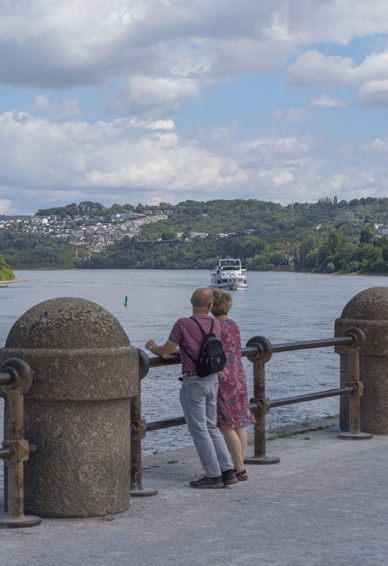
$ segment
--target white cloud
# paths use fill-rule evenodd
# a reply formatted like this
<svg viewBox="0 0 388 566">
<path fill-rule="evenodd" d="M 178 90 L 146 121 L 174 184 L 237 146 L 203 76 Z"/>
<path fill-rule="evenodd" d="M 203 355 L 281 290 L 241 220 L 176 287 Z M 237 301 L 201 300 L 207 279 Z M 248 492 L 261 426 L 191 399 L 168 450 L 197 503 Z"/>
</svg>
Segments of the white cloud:
<svg viewBox="0 0 388 566">
<path fill-rule="evenodd" d="M 288 33 L 293 35 L 294 41 L 304 44 L 319 42 L 329 42 L 346 45 L 356 37 L 366 36 L 375 33 L 385 33 L 388 26 L 388 14 L 384 0 L 371 0 L 367 2 L 360 0 L 311 0 L 307 2 L 296 2 L 291 0 L 282 3 L 283 8 L 280 13 L 284 23 L 287 27 Z"/>
<path fill-rule="evenodd" d="M 178 79 L 154 78 L 142 76 L 136 76 L 129 79 L 126 88 L 117 96 L 115 100 L 108 105 L 108 110 L 120 114 L 160 115 L 172 112 L 178 112 L 181 107 L 182 101 L 187 98 L 199 98 L 199 86 L 197 81 L 190 79 L 183 78 Z"/>
<path fill-rule="evenodd" d="M 300 47 L 311 42 L 333 42 L 345 44 L 357 37 L 386 32 L 388 25 L 388 14 L 383 0 L 312 0 L 303 3 L 289 0 L 239 0 L 224 0 L 220 6 L 219 0 L 109 0 L 51 0 L 20 0 L 16 2 L 3 2 L 0 7 L 0 56 L 2 61 L 0 81 L 17 86 L 62 88 L 77 85 L 101 85 L 113 77 L 139 75 L 170 77 L 175 74 L 184 77 L 225 77 L 236 74 L 275 69 Z"/>
<path fill-rule="evenodd" d="M 50 116 L 55 119 L 60 121 L 72 119 L 76 118 L 81 115 L 83 109 L 82 106 L 78 100 L 63 99 L 59 102 L 54 102 L 50 101 L 49 97 L 41 94 L 35 97 L 32 107 L 34 110 L 46 112 Z"/>
<path fill-rule="evenodd" d="M 366 105 L 387 107 L 388 103 L 387 96 L 388 74 L 388 50 L 365 57 L 364 61 L 358 65 L 350 58 L 337 57 L 332 56 L 326 57 L 316 50 L 309 50 L 298 57 L 296 61 L 288 67 L 285 85 L 292 87 L 312 86 L 317 87 L 350 87 L 348 86 L 359 87 L 359 100 Z M 346 103 L 337 101 L 326 95 L 322 95 L 310 103 L 314 106 L 342 107 Z"/>
<path fill-rule="evenodd" d="M 7 199 L 0 199 L 0 214 L 5 215 L 12 215 L 12 210 L 11 201 Z"/>
<path fill-rule="evenodd" d="M 310 106 L 317 107 L 338 108 L 342 108 L 347 106 L 347 103 L 343 101 L 335 99 L 331 97 L 326 94 L 323 94 L 317 98 L 310 101 Z"/>
<path fill-rule="evenodd" d="M 21 0 L 0 2 L 0 83 L 36 94 L 33 106 L 23 101 L 14 105 L 22 110 L 0 113 L 0 184 L 4 206 L 33 211 L 42 206 L 43 198 L 62 203 L 93 199 L 103 202 L 145 201 L 219 198 L 252 197 L 281 201 L 321 198 L 339 187 L 353 199 L 369 190 L 376 194 L 386 187 L 384 139 L 370 143 L 355 139 L 342 145 L 335 139 L 323 142 L 307 134 L 309 125 L 305 119 L 312 107 L 339 108 L 348 104 L 330 94 L 329 88 L 358 87 L 361 104 L 388 107 L 388 51 L 382 34 L 381 45 L 358 62 L 348 44 L 388 32 L 388 10 L 383 0 L 311 0 L 300 2 L 293 0 L 190 0 Z M 269 117 L 252 115 L 249 134 L 241 130 L 233 113 L 236 107 L 244 111 L 245 91 L 233 94 L 230 121 L 206 128 L 207 120 L 217 121 L 204 113 L 197 131 L 189 120 L 180 122 L 185 139 L 170 117 L 190 101 L 202 102 L 203 91 L 220 83 L 233 85 L 233 78 L 269 73 L 269 87 L 274 75 L 292 60 L 285 83 L 286 87 L 324 87 L 326 92 L 299 107 L 296 95 L 268 106 Z M 91 108 L 104 98 L 105 110 L 123 119 L 86 122 L 94 114 Z M 85 111 L 77 98 L 77 87 L 96 87 Z M 262 87 L 256 98 L 267 97 L 260 109 L 279 95 Z M 334 53 L 339 44 L 345 56 L 324 56 L 325 47 Z M 255 135 L 251 132 L 272 132 L 271 128 L 284 134 Z M 314 132 L 325 129 L 316 121 Z M 361 46 L 368 52 L 367 39 Z M 64 90 L 74 87 L 69 96 Z"/>
<path fill-rule="evenodd" d="M 388 52 L 372 54 L 359 66 L 350 58 L 325 57 L 316 50 L 302 51 L 312 42 L 333 42 L 345 45 L 355 38 L 385 32 L 388 28 L 388 11 L 383 0 L 311 0 L 304 2 L 289 0 L 239 0 L 224 0 L 221 7 L 219 0 L 86 0 L 35 0 L 0 3 L 0 83 L 21 87 L 62 89 L 80 86 L 103 86 L 120 77 L 128 80 L 125 88 L 106 97 L 105 109 L 118 115 L 158 116 L 180 111 L 183 103 L 189 99 L 201 100 L 201 92 L 206 87 L 241 75 L 276 71 L 298 52 L 299 56 L 289 68 L 286 86 L 325 86 L 362 85 L 371 81 L 388 79 L 387 68 Z M 35 106 L 56 120 L 74 119 L 81 116 L 82 108 L 78 102 L 64 97 L 62 103 L 45 102 L 46 94 L 42 93 Z M 361 96 L 364 103 L 371 98 L 362 92 Z"/>
<path fill-rule="evenodd" d="M 292 87 L 307 86 L 355 86 L 374 79 L 388 78 L 388 50 L 380 53 L 367 56 L 363 62 L 357 66 L 350 57 L 329 56 L 325 56 L 316 50 L 309 50 L 299 56 L 295 62 L 288 67 L 288 72 L 286 82 L 287 85 Z"/>
<path fill-rule="evenodd" d="M 383 138 L 370 141 L 333 142 L 324 146 L 312 137 L 303 135 L 253 137 L 243 140 L 238 139 L 238 129 L 231 127 L 201 129 L 189 139 L 183 140 L 176 130 L 172 120 L 140 120 L 134 117 L 92 124 L 79 121 L 53 123 L 46 118 L 36 118 L 25 112 L 9 112 L 0 116 L 0 140 L 3 150 L 0 155 L 0 183 L 4 206 L 19 213 L 31 213 L 45 206 L 92 200 L 108 205 L 118 202 L 158 202 L 163 199 L 175 203 L 188 199 L 199 200 L 210 200 L 214 198 L 256 198 L 278 202 L 317 200 L 323 196 L 337 196 L 350 199 L 384 194 L 388 186 L 385 164 L 388 151 L 388 140 Z"/>
<path fill-rule="evenodd" d="M 383 107 L 388 108 L 388 79 L 383 80 L 375 80 L 367 82 L 360 87 L 359 94 L 359 99 L 363 104 L 372 106 Z"/>
<path fill-rule="evenodd" d="M 44 95 L 40 94 L 42 95 L 37 95 L 34 100 L 33 107 L 34 109 L 39 110 L 46 110 L 50 108 L 50 101 L 48 96 Z"/>
<path fill-rule="evenodd" d="M 384 177 L 379 174 L 377 181 L 376 171 L 365 169 L 354 167 L 346 167 L 342 173 L 332 175 L 327 180 L 327 190 L 332 194 L 336 194 L 340 193 L 342 199 L 349 200 L 356 198 L 365 198 L 369 196 L 375 197 L 386 196 L 386 192 L 388 185 L 388 177 L 385 173 Z"/>
<path fill-rule="evenodd" d="M 63 99 L 59 105 L 54 108 L 54 116 L 56 115 L 59 120 L 67 120 L 77 118 L 82 112 L 82 106 L 78 100 Z"/>
<path fill-rule="evenodd" d="M 224 0 L 221 11 L 217 0 L 187 2 L 155 0 L 86 0 L 52 1 L 36 0 L 32 3 L 24 1 L 0 6 L 0 54 L 2 61 L 0 81 L 10 84 L 29 86 L 50 86 L 56 88 L 78 85 L 100 85 L 110 78 L 119 75 L 135 75 L 142 72 L 150 76 L 157 75 L 168 77 L 174 74 L 184 77 L 218 73 L 219 69 L 214 67 L 214 63 L 226 67 L 224 57 L 234 56 L 230 67 L 235 67 L 236 61 L 243 62 L 246 68 L 252 60 L 242 56 L 250 40 L 254 55 L 262 40 L 258 31 L 271 17 L 272 9 L 271 5 L 261 7 L 251 0 L 243 0 L 237 5 L 231 0 Z M 269 41 L 266 37 L 261 53 L 263 62 L 279 43 L 278 37 Z M 264 47 L 268 48 L 266 57 Z"/>
<path fill-rule="evenodd" d="M 89 124 L 82 122 L 53 123 L 43 118 L 35 118 L 28 113 L 14 112 L 0 115 L 0 142 L 4 148 L 0 158 L 1 184 L 6 188 L 11 180 L 21 187 L 29 188 L 19 196 L 14 190 L 7 196 L 15 208 L 23 209 L 27 202 L 26 195 L 30 191 L 33 199 L 48 200 L 62 198 L 64 202 L 90 200 L 92 194 L 96 200 L 108 203 L 119 194 L 126 202 L 146 196 L 149 201 L 160 193 L 160 187 L 167 187 L 172 201 L 177 202 L 186 198 L 229 198 L 237 191 L 248 198 L 253 188 L 260 192 L 260 169 L 266 166 L 271 172 L 264 189 L 267 196 L 281 198 L 281 193 L 273 195 L 272 190 L 297 180 L 297 171 L 304 167 L 299 160 L 302 155 L 305 160 L 310 150 L 308 143 L 294 137 L 281 139 L 273 138 L 257 138 L 244 143 L 235 141 L 235 131 L 224 129 L 222 138 L 218 127 L 190 141 L 181 140 L 174 129 L 173 121 L 141 121 L 134 118 Z M 243 164 L 249 160 L 256 163 L 256 167 L 247 168 Z M 218 140 L 217 153 L 214 149 L 214 139 Z"/>
<path fill-rule="evenodd" d="M 181 140 L 175 131 L 171 120 L 152 122 L 124 119 L 104 123 L 88 124 L 84 122 L 51 123 L 46 119 L 37 119 L 26 113 L 5 113 L 0 118 L 0 140 L 5 150 L 0 156 L 1 183 L 6 187 L 10 178 L 21 187 L 29 187 L 20 197 L 13 191 L 9 197 L 15 208 L 26 206 L 28 191 L 32 191 L 32 198 L 42 201 L 62 199 L 66 203 L 93 199 L 108 204 L 113 201 L 153 200 L 162 187 L 167 187 L 171 202 L 178 202 L 187 198 L 206 200 L 213 198 L 234 198 L 237 190 L 241 198 L 261 197 L 269 200 L 286 201 L 290 186 L 296 195 L 303 180 L 312 178 L 315 165 L 312 158 L 313 148 L 308 140 L 295 137 L 280 138 L 272 137 L 254 138 L 244 142 L 237 141 L 233 128 L 220 137 L 219 127 L 189 141 Z M 215 138 L 218 142 L 217 152 L 213 149 Z M 22 160 L 17 152 L 22 152 Z"/>
<path fill-rule="evenodd" d="M 295 123 L 299 122 L 303 120 L 307 114 L 307 111 L 304 109 L 289 108 L 287 109 L 279 109 L 275 111 L 272 115 L 277 121 Z"/>
<path fill-rule="evenodd" d="M 287 68 L 287 77 L 285 84 L 290 87 L 313 86 L 343 86 L 354 85 L 358 83 L 360 79 L 359 75 L 352 59 L 332 56 L 326 57 L 316 50 L 309 50 L 298 57 L 296 61 Z"/>
<path fill-rule="evenodd" d="M 272 176 L 272 180 L 276 188 L 277 187 L 278 187 L 292 182 L 296 180 L 292 172 L 286 169 Z"/>
</svg>

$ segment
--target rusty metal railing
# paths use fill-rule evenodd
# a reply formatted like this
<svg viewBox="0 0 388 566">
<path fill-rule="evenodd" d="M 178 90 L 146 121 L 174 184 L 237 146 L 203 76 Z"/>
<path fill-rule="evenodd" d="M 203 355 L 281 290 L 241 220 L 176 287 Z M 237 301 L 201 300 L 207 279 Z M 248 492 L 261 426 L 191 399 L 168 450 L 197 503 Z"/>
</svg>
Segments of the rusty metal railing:
<svg viewBox="0 0 388 566">
<path fill-rule="evenodd" d="M 364 439 L 371 438 L 371 434 L 360 432 L 360 398 L 363 392 L 363 385 L 360 380 L 359 369 L 359 350 L 364 347 L 366 341 L 365 334 L 358 328 L 349 328 L 343 336 L 320 340 L 293 342 L 272 345 L 269 340 L 261 336 L 256 336 L 250 339 L 242 350 L 242 356 L 246 356 L 253 365 L 253 397 L 250 401 L 250 407 L 254 414 L 256 419 L 254 426 L 254 457 L 245 459 L 245 463 L 256 464 L 274 464 L 280 462 L 278 457 L 266 455 L 266 435 L 265 416 L 271 408 L 342 395 L 349 395 L 349 418 L 350 428 L 349 432 L 342 432 L 337 436 L 341 438 Z M 331 346 L 343 346 L 348 349 L 348 371 L 349 381 L 344 387 L 269 401 L 265 394 L 265 365 L 271 358 L 274 353 L 288 352 L 305 349 L 321 348 Z M 185 424 L 184 417 L 160 420 L 147 423 L 141 419 L 140 395 L 132 406 L 132 442 L 131 495 L 137 496 L 157 494 L 157 490 L 143 489 L 141 481 L 141 441 L 147 431 L 164 429 Z M 149 358 L 142 350 L 138 350 L 139 354 L 139 368 L 140 380 L 146 376 L 150 368 L 163 367 L 180 363 L 179 355 L 171 355 L 164 359 L 157 357 Z"/>
<path fill-rule="evenodd" d="M 271 408 L 303 402 L 342 395 L 348 395 L 350 400 L 349 411 L 350 431 L 338 434 L 342 438 L 362 439 L 371 438 L 371 435 L 360 431 L 360 398 L 363 392 L 363 386 L 360 380 L 359 369 L 359 350 L 364 347 L 366 340 L 365 335 L 360 329 L 355 327 L 347 330 L 343 336 L 324 340 L 300 342 L 272 345 L 266 338 L 259 336 L 251 338 L 247 343 L 247 348 L 254 348 L 254 353 L 247 353 L 247 357 L 253 364 L 253 398 L 251 402 L 251 408 L 256 418 L 254 426 L 254 454 L 253 458 L 246 459 L 246 463 L 257 464 L 271 464 L 279 462 L 279 458 L 266 456 L 266 437 L 265 416 Z M 342 388 L 330 390 L 271 401 L 266 398 L 265 391 L 265 365 L 271 358 L 274 353 L 287 352 L 296 350 L 317 348 L 342 345 L 348 349 L 348 370 L 349 382 Z"/>
<path fill-rule="evenodd" d="M 5 398 L 5 426 L 3 446 L 0 450 L 0 459 L 4 460 L 7 470 L 5 496 L 5 509 L 8 513 L 0 514 L 0 528 L 15 528 L 35 526 L 41 524 L 41 518 L 33 516 L 24 516 L 24 463 L 36 449 L 24 437 L 23 401 L 24 395 L 30 388 L 33 382 L 34 374 L 26 362 L 19 359 L 13 358 L 3 363 L 0 369 L 0 396 Z"/>
</svg>

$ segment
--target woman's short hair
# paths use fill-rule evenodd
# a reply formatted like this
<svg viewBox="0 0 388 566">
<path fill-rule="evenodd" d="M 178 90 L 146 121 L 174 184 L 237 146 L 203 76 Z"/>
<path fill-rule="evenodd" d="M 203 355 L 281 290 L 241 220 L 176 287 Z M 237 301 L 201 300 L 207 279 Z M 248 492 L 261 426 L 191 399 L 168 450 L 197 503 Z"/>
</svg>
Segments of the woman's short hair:
<svg viewBox="0 0 388 566">
<path fill-rule="evenodd" d="M 213 304 L 211 312 L 215 317 L 225 315 L 227 315 L 232 305 L 232 297 L 230 293 L 226 291 L 218 289 L 213 289 Z"/>
</svg>

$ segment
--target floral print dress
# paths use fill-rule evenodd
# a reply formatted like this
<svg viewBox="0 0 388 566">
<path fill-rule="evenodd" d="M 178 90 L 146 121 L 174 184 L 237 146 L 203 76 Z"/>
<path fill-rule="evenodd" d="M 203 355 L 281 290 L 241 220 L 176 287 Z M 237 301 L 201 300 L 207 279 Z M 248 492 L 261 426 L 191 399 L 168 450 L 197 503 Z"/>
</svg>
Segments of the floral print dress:
<svg viewBox="0 0 388 566">
<path fill-rule="evenodd" d="M 233 320 L 227 319 L 218 319 L 221 329 L 221 340 L 227 359 L 225 367 L 223 371 L 218 373 L 218 379 L 219 383 L 217 403 L 217 426 L 228 426 L 234 429 L 246 426 L 255 422 L 254 416 L 248 406 L 248 398 L 245 372 L 241 360 L 241 341 L 239 327 Z"/>
</svg>

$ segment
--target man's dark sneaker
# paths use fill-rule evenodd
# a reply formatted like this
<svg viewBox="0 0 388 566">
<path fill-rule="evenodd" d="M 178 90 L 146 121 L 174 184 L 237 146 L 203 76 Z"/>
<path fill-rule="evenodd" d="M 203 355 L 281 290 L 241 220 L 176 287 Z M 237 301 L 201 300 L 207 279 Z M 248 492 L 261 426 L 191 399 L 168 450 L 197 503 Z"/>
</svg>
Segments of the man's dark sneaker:
<svg viewBox="0 0 388 566">
<path fill-rule="evenodd" d="M 238 481 L 233 469 L 232 469 L 222 472 L 222 479 L 224 483 L 225 486 L 231 485 L 237 483 Z"/>
<path fill-rule="evenodd" d="M 213 478 L 210 478 L 204 475 L 205 476 L 203 476 L 197 480 L 190 481 L 190 486 L 194 488 L 223 488 L 224 486 L 224 482 L 222 476 L 217 477 Z"/>
</svg>

